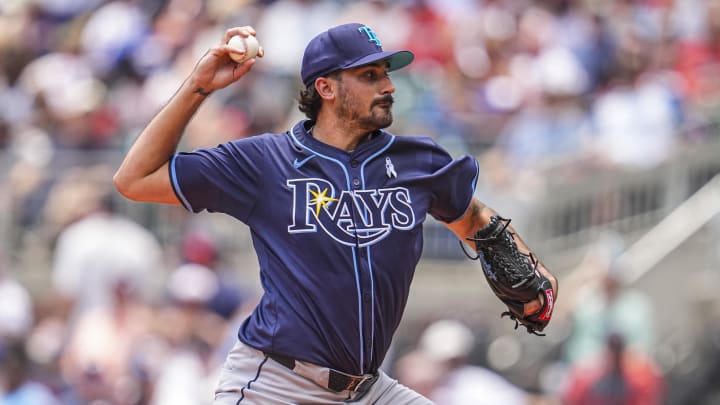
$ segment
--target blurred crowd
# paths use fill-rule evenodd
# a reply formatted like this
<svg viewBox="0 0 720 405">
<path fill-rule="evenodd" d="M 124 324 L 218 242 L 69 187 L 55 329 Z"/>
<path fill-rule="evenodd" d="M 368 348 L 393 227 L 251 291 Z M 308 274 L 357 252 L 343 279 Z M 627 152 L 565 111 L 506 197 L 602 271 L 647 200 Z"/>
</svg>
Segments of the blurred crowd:
<svg viewBox="0 0 720 405">
<path fill-rule="evenodd" d="M 518 168 L 583 157 L 609 164 L 648 167 L 666 158 L 676 143 L 708 134 L 695 130 L 715 121 L 720 88 L 717 77 L 720 42 L 720 4 L 714 0 L 547 0 L 433 0 L 369 1 L 125 0 L 5 0 L 0 7 L 0 146 L 40 165 L 52 158 L 52 150 L 124 149 L 190 70 L 197 59 L 231 25 L 254 25 L 267 54 L 248 78 L 211 99 L 188 130 L 187 147 L 210 145 L 263 132 L 282 130 L 300 116 L 293 101 L 300 86 L 298 74 L 303 48 L 310 38 L 328 26 L 347 21 L 365 21 L 378 32 L 386 49 L 410 48 L 417 57 L 410 69 L 394 74 L 398 92 L 396 132 L 430 134 L 456 150 L 482 155 L 492 150 L 490 168 L 502 164 Z"/>
<path fill-rule="evenodd" d="M 115 202 L 107 194 L 85 195 L 84 212 L 59 232 L 53 246 L 48 288 L 31 290 L 9 275 L 5 267 L 0 270 L 0 404 L 44 405 L 48 404 L 93 405 L 104 404 L 209 404 L 219 368 L 235 339 L 238 326 L 254 302 L 255 292 L 239 281 L 222 256 L 223 246 L 216 236 L 200 229 L 189 229 L 177 237 L 175 246 L 163 246 L 155 235 L 145 227 L 116 211 Z"/>
<path fill-rule="evenodd" d="M 713 139 L 720 105 L 720 0 L 157 0 L 1 0 L 0 7 L 0 183 L 5 190 L 0 200 L 0 232 L 8 224 L 35 232 L 0 240 L 0 404 L 205 404 L 211 397 L 216 373 L 241 320 L 256 299 L 222 255 L 224 239 L 187 225 L 172 237 L 159 238 L 150 218 L 141 224 L 119 214 L 108 191 L 113 166 L 146 123 L 184 79 L 197 59 L 231 26 L 253 25 L 266 55 L 242 81 L 209 97 L 188 128 L 180 148 L 191 149 L 262 133 L 283 131 L 302 116 L 296 109 L 301 55 L 308 40 L 331 25 L 353 21 L 371 25 L 388 49 L 411 49 L 417 58 L 409 68 L 391 74 L 397 87 L 393 132 L 430 135 L 455 154 L 472 153 L 482 162 L 481 187 L 499 193 L 531 188 L 548 168 L 572 168 L 568 176 L 581 176 L 603 167 L 650 170 L 684 147 Z M 574 327 L 550 359 L 562 364 L 542 378 L 507 379 L 492 358 L 477 356 L 486 328 L 447 319 L 430 324 L 388 368 L 396 377 L 442 404 L 483 404 L 494 398 L 508 398 L 501 403 L 661 404 L 666 383 L 653 358 L 653 309 L 641 294 L 623 288 L 611 263 L 603 263 L 597 269 L 599 290 L 591 291 L 589 313 L 567 314 Z M 33 243 L 47 243 L 49 270 L 39 269 L 33 286 L 11 276 L 28 269 L 11 269 L 19 249 Z M 514 354 L 512 341 L 492 342 L 505 358 Z M 179 209 L 170 222 L 191 223 Z M 709 368 L 704 377 L 720 376 L 720 367 Z"/>
</svg>

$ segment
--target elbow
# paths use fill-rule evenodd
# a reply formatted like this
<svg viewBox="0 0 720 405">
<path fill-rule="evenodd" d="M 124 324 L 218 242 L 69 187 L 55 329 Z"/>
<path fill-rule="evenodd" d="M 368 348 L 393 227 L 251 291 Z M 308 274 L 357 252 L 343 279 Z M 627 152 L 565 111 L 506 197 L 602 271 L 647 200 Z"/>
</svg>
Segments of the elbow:
<svg viewBox="0 0 720 405">
<path fill-rule="evenodd" d="M 114 175 L 112 180 L 115 188 L 122 196 L 133 201 L 137 201 L 137 199 L 132 192 L 133 188 L 133 182 L 119 169 Z"/>
<path fill-rule="evenodd" d="M 133 165 L 122 165 L 112 177 L 113 184 L 116 189 L 123 197 L 136 202 L 149 202 L 174 204 L 178 203 L 166 172 L 159 169 L 147 174 L 134 168 Z"/>
</svg>

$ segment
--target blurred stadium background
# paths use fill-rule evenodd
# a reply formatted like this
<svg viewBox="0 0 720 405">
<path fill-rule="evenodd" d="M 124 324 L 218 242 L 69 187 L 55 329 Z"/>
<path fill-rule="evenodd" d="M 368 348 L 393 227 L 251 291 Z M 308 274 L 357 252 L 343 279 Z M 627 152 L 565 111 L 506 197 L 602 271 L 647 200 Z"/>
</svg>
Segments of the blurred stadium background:
<svg viewBox="0 0 720 405">
<path fill-rule="evenodd" d="M 512 220 L 526 241 L 561 279 L 557 315 L 545 338 L 529 336 L 498 316 L 503 309 L 487 288 L 476 263 L 465 259 L 455 238 L 436 222 L 427 222 L 425 254 L 386 370 L 427 395 L 445 383 L 437 357 L 413 364 L 411 355 L 428 350 L 421 337 L 427 326 L 443 319 L 460 320 L 474 335 L 470 345 L 449 335 L 433 345 L 458 350 L 466 366 L 482 367 L 522 391 L 528 403 L 622 403 L 621 393 L 637 395 L 635 404 L 720 404 L 720 219 L 720 0 L 322 0 L 0 0 L 0 238 L 0 404 L 208 404 L 216 371 L 239 322 L 258 296 L 258 273 L 247 229 L 229 218 L 125 201 L 112 189 L 111 176 L 133 139 L 182 81 L 202 53 L 230 26 L 253 25 L 267 54 L 241 82 L 210 97 L 189 126 L 181 148 L 187 150 L 262 133 L 282 131 L 302 117 L 293 101 L 300 87 L 298 72 L 304 46 L 313 35 L 335 24 L 359 20 L 376 29 L 386 49 L 413 49 L 417 61 L 392 76 L 397 86 L 393 133 L 430 135 L 457 156 L 468 152 L 482 163 L 477 196 Z M 607 336 L 621 336 L 628 366 L 620 384 L 582 380 L 580 370 L 607 370 Z M 490 387 L 483 398 L 446 394 L 437 403 L 495 403 Z"/>
</svg>

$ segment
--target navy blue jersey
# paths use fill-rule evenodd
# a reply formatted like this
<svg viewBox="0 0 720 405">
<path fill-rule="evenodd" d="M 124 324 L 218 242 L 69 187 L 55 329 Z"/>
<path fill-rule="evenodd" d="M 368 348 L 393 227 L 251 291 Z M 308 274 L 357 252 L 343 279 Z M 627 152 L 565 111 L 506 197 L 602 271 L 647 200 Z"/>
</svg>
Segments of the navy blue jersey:
<svg viewBox="0 0 720 405">
<path fill-rule="evenodd" d="M 423 246 L 422 225 L 428 213 L 442 221 L 451 222 L 461 217 L 470 204 L 478 174 L 477 161 L 468 155 L 456 160 L 428 137 L 398 137 L 381 130 L 354 151 L 347 152 L 315 140 L 307 131 L 308 121 L 302 121 L 286 134 L 266 134 L 227 143 L 217 147 L 178 154 L 171 159 L 170 170 L 173 187 L 182 204 L 194 213 L 204 210 L 228 214 L 249 225 L 259 262 L 261 283 L 265 291 L 258 306 L 240 328 L 239 337 L 243 342 L 262 351 L 284 355 L 354 374 L 373 372 L 381 365 L 405 308 L 412 279 Z"/>
</svg>

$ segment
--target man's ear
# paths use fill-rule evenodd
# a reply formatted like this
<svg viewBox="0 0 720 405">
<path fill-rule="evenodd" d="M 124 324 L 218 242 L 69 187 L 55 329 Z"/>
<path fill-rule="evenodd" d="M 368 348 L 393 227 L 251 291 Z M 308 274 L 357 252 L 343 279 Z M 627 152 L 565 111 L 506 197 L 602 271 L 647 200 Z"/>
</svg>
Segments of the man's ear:
<svg viewBox="0 0 720 405">
<path fill-rule="evenodd" d="M 325 77 L 321 77 L 315 80 L 314 86 L 319 96 L 324 99 L 331 99 L 335 97 L 335 89 L 336 89 L 334 81 Z"/>
</svg>

